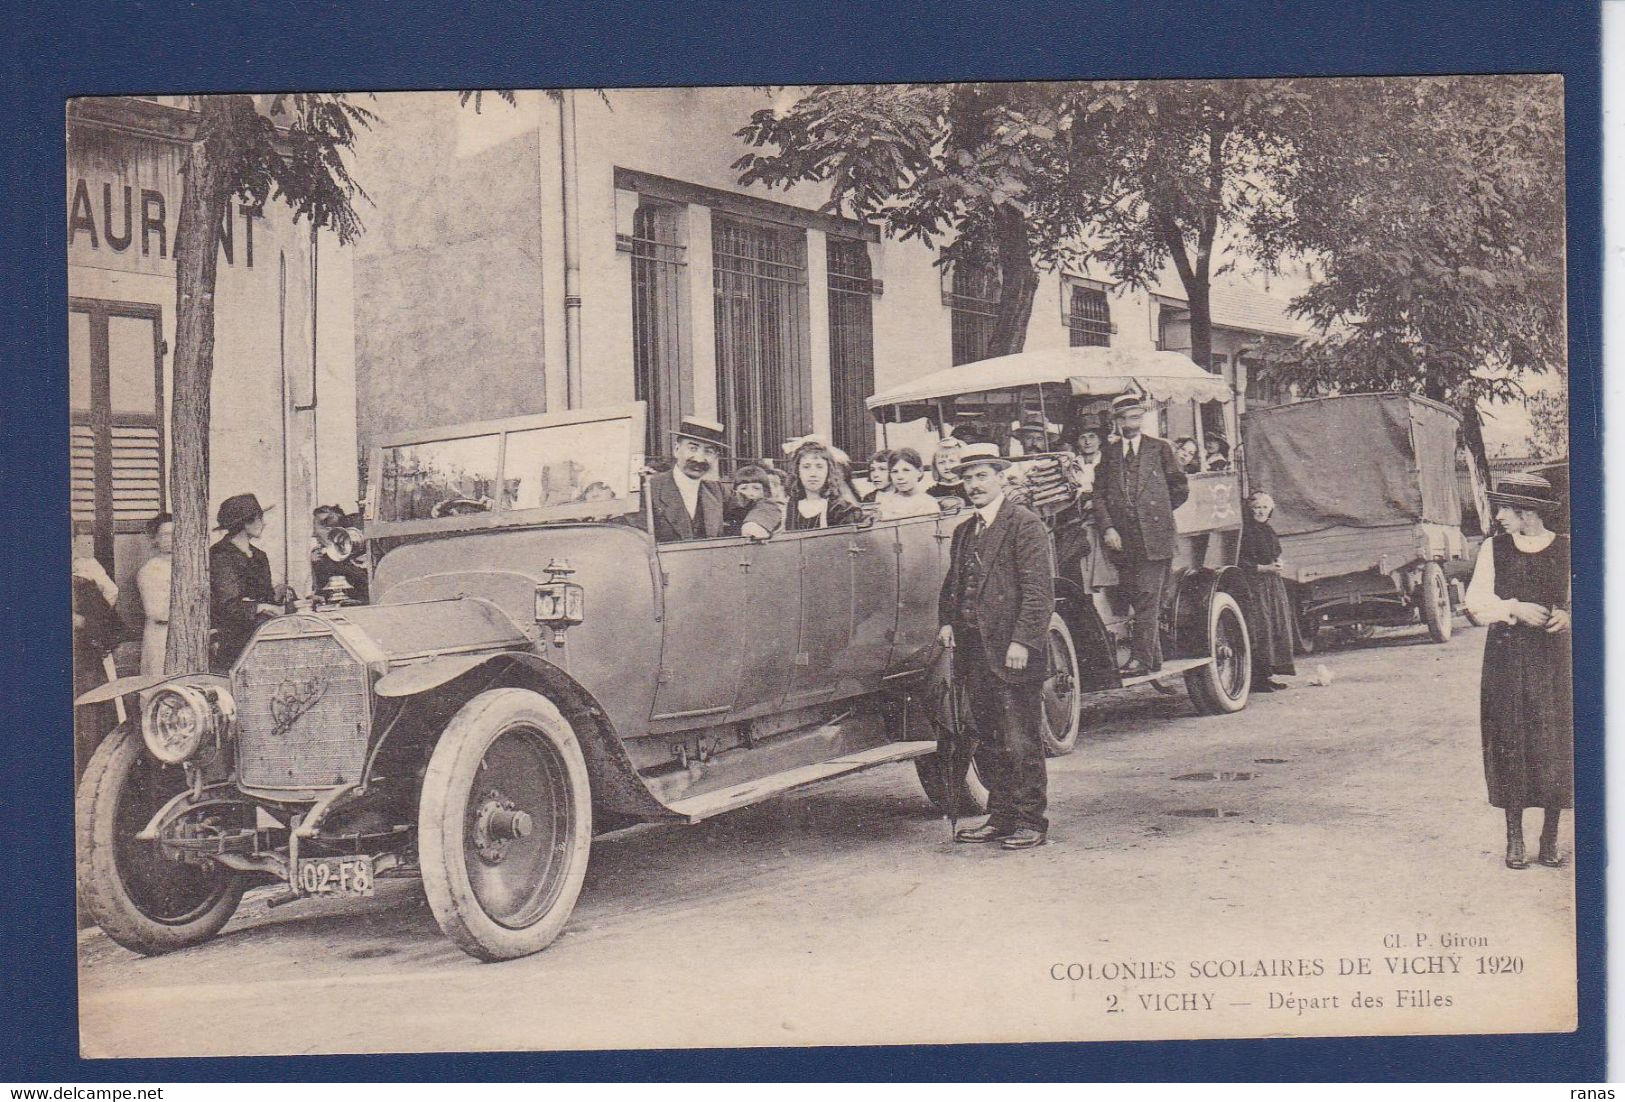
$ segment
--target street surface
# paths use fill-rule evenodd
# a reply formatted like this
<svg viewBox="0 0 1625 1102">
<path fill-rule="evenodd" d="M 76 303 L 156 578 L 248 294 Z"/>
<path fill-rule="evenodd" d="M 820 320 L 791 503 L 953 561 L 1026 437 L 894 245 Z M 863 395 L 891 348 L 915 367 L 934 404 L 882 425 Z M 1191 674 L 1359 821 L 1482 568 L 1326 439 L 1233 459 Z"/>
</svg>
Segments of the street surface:
<svg viewBox="0 0 1625 1102">
<path fill-rule="evenodd" d="M 1290 691 L 1258 696 L 1238 716 L 1195 717 L 1183 692 L 1165 697 L 1148 688 L 1090 700 L 1078 752 L 1050 762 L 1051 844 L 1026 854 L 950 843 L 947 822 L 932 816 L 907 763 L 827 783 L 691 827 L 649 829 L 596 846 L 582 899 L 565 933 L 546 953 L 494 966 L 473 961 L 441 936 L 414 880 L 384 883 L 375 898 L 341 905 L 306 901 L 269 911 L 255 891 L 220 939 L 189 951 L 143 960 L 92 930 L 81 934 L 81 1047 L 86 1057 L 1111 1039 L 1572 1028 L 1574 994 L 1572 869 L 1505 870 L 1501 813 L 1485 803 L 1477 721 L 1482 632 L 1459 621 L 1452 642 L 1434 646 L 1420 629 L 1382 632 L 1375 639 L 1302 659 Z M 1319 664 L 1333 674 L 1329 687 L 1309 684 Z M 1573 831 L 1565 819 L 1562 850 L 1572 853 Z M 1532 853 L 1539 814 L 1527 824 Z"/>
</svg>

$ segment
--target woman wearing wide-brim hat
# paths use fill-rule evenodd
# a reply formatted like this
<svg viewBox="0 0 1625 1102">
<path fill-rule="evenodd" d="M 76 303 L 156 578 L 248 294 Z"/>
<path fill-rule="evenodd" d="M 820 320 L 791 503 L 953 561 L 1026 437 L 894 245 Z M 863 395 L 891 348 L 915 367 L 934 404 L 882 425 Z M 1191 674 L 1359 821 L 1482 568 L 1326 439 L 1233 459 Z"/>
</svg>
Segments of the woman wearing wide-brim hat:
<svg viewBox="0 0 1625 1102">
<path fill-rule="evenodd" d="M 210 548 L 211 623 L 214 630 L 213 667 L 218 671 L 229 669 L 241 652 L 257 625 L 265 618 L 284 611 L 272 582 L 268 555 L 251 541 L 263 534 L 266 508 L 262 508 L 254 493 L 244 493 L 227 498 L 218 509 L 216 529 L 226 534 Z"/>
<path fill-rule="evenodd" d="M 1536 861 L 1550 868 L 1566 863 L 1556 846 L 1561 809 L 1572 807 L 1573 771 L 1570 563 L 1568 536 L 1550 532 L 1544 521 L 1561 507 L 1547 479 L 1531 474 L 1514 474 L 1502 479 L 1488 496 L 1502 531 L 1482 544 L 1466 598 L 1467 609 L 1488 628 L 1481 679 L 1481 724 L 1483 759 L 1490 804 L 1506 811 L 1506 867 L 1528 868 L 1522 826 L 1524 808 L 1542 807 L 1545 815 Z"/>
</svg>

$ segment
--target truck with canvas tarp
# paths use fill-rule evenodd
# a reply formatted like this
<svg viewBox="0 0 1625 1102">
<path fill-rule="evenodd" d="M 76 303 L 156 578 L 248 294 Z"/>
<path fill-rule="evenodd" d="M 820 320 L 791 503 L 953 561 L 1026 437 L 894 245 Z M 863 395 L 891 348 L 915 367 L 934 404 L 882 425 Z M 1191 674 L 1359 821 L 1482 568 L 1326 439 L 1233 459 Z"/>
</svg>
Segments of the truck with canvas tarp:
<svg viewBox="0 0 1625 1102">
<path fill-rule="evenodd" d="M 1300 649 L 1311 651 L 1324 630 L 1341 628 L 1357 634 L 1375 627 L 1425 623 L 1435 642 L 1450 638 L 1461 578 L 1481 537 L 1482 484 L 1476 465 L 1461 443 L 1461 416 L 1440 402 L 1405 394 L 1385 393 L 1326 397 L 1247 411 L 1242 420 L 1249 491 L 1266 491 L 1276 502 L 1272 524 L 1282 543 L 1282 566 L 1297 603 Z"/>
</svg>

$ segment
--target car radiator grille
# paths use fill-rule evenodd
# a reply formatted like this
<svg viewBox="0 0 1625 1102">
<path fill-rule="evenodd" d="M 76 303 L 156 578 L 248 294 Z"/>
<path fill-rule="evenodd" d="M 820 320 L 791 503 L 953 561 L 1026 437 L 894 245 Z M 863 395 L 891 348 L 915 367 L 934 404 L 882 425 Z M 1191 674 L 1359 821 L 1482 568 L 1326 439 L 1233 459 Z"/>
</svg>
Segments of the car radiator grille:
<svg viewBox="0 0 1625 1102">
<path fill-rule="evenodd" d="M 358 780 L 364 765 L 370 721 L 365 668 L 331 634 L 255 640 L 236 669 L 233 688 L 238 710 L 238 780 L 243 786 L 280 789 L 326 787 Z"/>
</svg>

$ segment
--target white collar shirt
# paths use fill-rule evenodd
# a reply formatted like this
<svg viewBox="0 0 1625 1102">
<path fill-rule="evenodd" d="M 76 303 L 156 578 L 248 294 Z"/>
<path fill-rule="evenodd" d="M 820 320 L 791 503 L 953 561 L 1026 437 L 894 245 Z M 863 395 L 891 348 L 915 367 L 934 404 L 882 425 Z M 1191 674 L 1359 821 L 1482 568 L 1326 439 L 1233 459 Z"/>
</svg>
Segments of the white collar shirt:
<svg viewBox="0 0 1625 1102">
<path fill-rule="evenodd" d="M 672 471 L 676 486 L 682 498 L 689 517 L 693 520 L 697 515 L 697 509 L 698 497 L 702 480 L 691 477 L 679 467 L 674 467 Z"/>
<path fill-rule="evenodd" d="M 1001 493 L 985 506 L 978 507 L 974 510 L 979 516 L 982 526 L 981 531 L 984 532 L 990 529 L 995 521 L 1004 500 L 1004 495 Z"/>
</svg>

